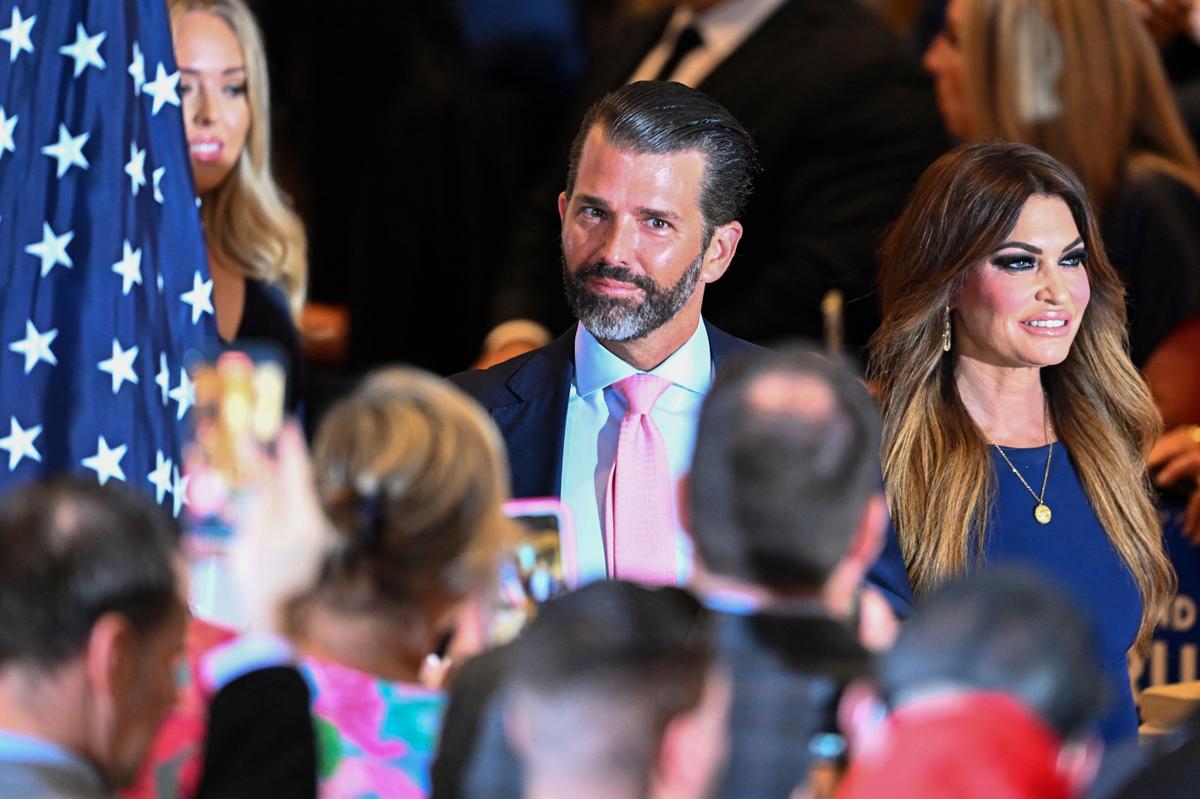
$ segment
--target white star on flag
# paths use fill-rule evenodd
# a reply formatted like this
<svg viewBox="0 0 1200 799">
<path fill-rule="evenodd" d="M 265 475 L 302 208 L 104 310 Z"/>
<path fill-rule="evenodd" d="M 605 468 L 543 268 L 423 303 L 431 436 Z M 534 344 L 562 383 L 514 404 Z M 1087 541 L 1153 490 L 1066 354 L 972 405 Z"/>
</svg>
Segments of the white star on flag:
<svg viewBox="0 0 1200 799">
<path fill-rule="evenodd" d="M 57 360 L 50 346 L 58 334 L 58 329 L 52 329 L 40 334 L 30 319 L 26 321 L 26 338 L 10 343 L 9 350 L 25 356 L 25 374 L 29 374 L 38 362 L 43 361 L 51 365 L 57 365 Z"/>
<path fill-rule="evenodd" d="M 191 476 L 181 475 L 178 466 L 174 466 L 172 471 L 173 473 L 173 485 L 172 489 L 173 497 L 173 511 L 175 516 L 178 517 L 183 506 L 188 503 L 186 498 L 188 485 Z"/>
<path fill-rule="evenodd" d="M 90 136 L 90 132 L 85 132 L 76 137 L 72 137 L 65 125 L 59 124 L 59 138 L 57 143 L 44 146 L 40 152 L 57 160 L 57 178 L 61 179 L 72 166 L 77 166 L 86 170 L 90 164 L 82 152 L 82 148 Z"/>
<path fill-rule="evenodd" d="M 203 281 L 200 274 L 197 270 L 194 274 L 193 288 L 187 292 L 181 293 L 181 300 L 192 308 L 192 323 L 196 324 L 204 313 L 213 314 L 214 310 L 211 301 L 213 286 L 211 280 Z"/>
<path fill-rule="evenodd" d="M 40 424 L 27 429 L 22 428 L 15 417 L 10 417 L 10 435 L 0 439 L 0 448 L 9 453 L 9 471 L 13 471 L 25 456 L 40 464 L 42 459 L 40 454 L 32 443 L 39 436 L 43 429 Z"/>
<path fill-rule="evenodd" d="M 123 278 L 123 295 L 128 295 L 134 283 L 141 285 L 143 281 L 141 270 L 142 249 L 134 250 L 126 239 L 123 243 L 123 258 L 112 265 L 112 271 Z"/>
<path fill-rule="evenodd" d="M 154 80 L 143 84 L 143 91 L 153 98 L 152 116 L 156 115 L 166 103 L 180 107 L 180 99 L 176 89 L 181 76 L 178 71 L 168 74 L 161 62 L 157 65 L 156 74 Z"/>
<path fill-rule="evenodd" d="M 15 146 L 13 134 L 19 117 L 15 115 L 11 117 L 7 116 L 4 108 L 0 105 L 0 159 L 5 151 L 10 152 L 15 152 Z"/>
<path fill-rule="evenodd" d="M 158 167 L 152 171 L 153 193 L 155 201 L 160 204 L 164 204 L 164 196 L 161 190 L 161 183 L 166 171 L 166 167 Z"/>
<path fill-rule="evenodd" d="M 170 389 L 170 375 L 168 366 L 166 353 L 160 353 L 160 357 L 159 361 L 160 367 L 155 379 L 155 384 L 160 388 L 162 402 L 164 406 L 168 405 L 168 393 Z"/>
<path fill-rule="evenodd" d="M 73 263 L 66 250 L 67 245 L 73 240 L 74 232 L 69 230 L 60 236 L 55 234 L 49 224 L 43 222 L 43 240 L 26 246 L 25 252 L 41 259 L 41 276 L 45 277 L 57 264 L 72 269 Z"/>
<path fill-rule="evenodd" d="M 138 346 L 133 346 L 127 350 L 123 349 L 115 337 L 112 342 L 112 354 L 110 358 L 99 362 L 98 369 L 111 375 L 112 393 L 116 394 L 124 382 L 138 383 L 139 379 L 133 368 L 133 364 L 139 350 Z"/>
<path fill-rule="evenodd" d="M 180 371 L 180 384 L 168 392 L 170 399 L 178 403 L 177 414 L 177 420 L 182 420 L 187 411 L 195 402 L 195 387 L 188 377 L 186 370 L 181 368 Z"/>
<path fill-rule="evenodd" d="M 140 47 L 139 43 L 135 41 L 132 48 L 133 56 L 127 71 L 134 81 L 134 92 L 136 97 L 141 94 L 143 87 L 146 82 L 144 57 Z"/>
<path fill-rule="evenodd" d="M 124 172 L 130 177 L 132 194 L 136 197 L 139 187 L 146 185 L 145 168 L 146 150 L 137 148 L 136 142 L 131 142 L 130 147 L 130 161 L 125 165 Z"/>
<path fill-rule="evenodd" d="M 148 476 L 148 480 L 156 489 L 156 501 L 161 504 L 165 493 L 172 493 L 172 460 L 165 457 L 162 450 L 156 450 L 156 467 Z"/>
<path fill-rule="evenodd" d="M 123 444 L 111 449 L 104 436 L 100 435 L 98 439 L 98 449 L 96 454 L 83 459 L 81 463 L 83 467 L 95 471 L 102 486 L 110 479 L 115 478 L 125 482 L 126 477 L 119 463 L 127 451 L 127 446 Z"/>
<path fill-rule="evenodd" d="M 106 63 L 99 53 L 99 47 L 106 37 L 106 32 L 102 32 L 94 36 L 89 37 L 82 23 L 77 23 L 76 32 L 76 40 L 73 44 L 61 46 L 58 52 L 75 60 L 74 71 L 74 77 L 78 78 L 89 65 L 102 70 L 106 67 Z"/>
<path fill-rule="evenodd" d="M 14 7 L 12 11 L 10 27 L 0 31 L 0 39 L 10 43 L 10 63 L 14 62 L 21 52 L 27 52 L 31 54 L 34 52 L 30 36 L 32 28 L 37 19 L 36 15 L 23 19 L 18 9 Z"/>
</svg>

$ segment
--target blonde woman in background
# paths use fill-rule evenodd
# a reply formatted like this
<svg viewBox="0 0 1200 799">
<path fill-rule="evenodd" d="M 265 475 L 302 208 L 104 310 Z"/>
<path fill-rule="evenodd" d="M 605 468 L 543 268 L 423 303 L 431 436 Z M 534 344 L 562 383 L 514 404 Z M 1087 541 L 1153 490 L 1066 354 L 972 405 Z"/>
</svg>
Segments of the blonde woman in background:
<svg viewBox="0 0 1200 799">
<path fill-rule="evenodd" d="M 1177 325 L 1200 312 L 1200 160 L 1183 124 L 1154 43 L 1127 0 L 949 0 L 944 28 L 924 56 L 924 66 L 935 77 L 939 106 L 949 132 L 965 140 L 1003 139 L 1031 144 L 1063 162 L 1077 174 L 1099 210 L 1105 248 L 1126 284 L 1132 360 L 1140 367 Z"/>
<path fill-rule="evenodd" d="M 1090 613 L 1103 651 L 1097 654 L 1111 684 L 1113 703 L 1099 730 L 1109 742 L 1133 736 L 1138 728 L 1125 659 L 1131 646 L 1142 652 L 1174 587 L 1174 576 L 1162 547 L 1159 521 L 1149 494 L 1143 457 L 1162 426 L 1148 389 L 1127 355 L 1124 296 L 1119 277 L 1108 262 L 1085 190 L 1067 168 L 1038 150 L 1013 142 L 963 145 L 940 159 L 923 175 L 884 246 L 879 283 L 883 322 L 871 344 L 870 375 L 877 387 L 883 418 L 883 474 L 895 535 L 872 576 L 876 583 L 896 596 L 898 608 L 959 574 L 1002 562 L 1029 565 L 1052 578 Z"/>
<path fill-rule="evenodd" d="M 288 409 L 296 409 L 304 372 L 296 321 L 303 305 L 307 279 L 306 240 L 302 224 L 279 190 L 271 171 L 270 106 L 267 66 L 261 36 L 255 20 L 242 0 L 171 0 L 170 13 L 180 77 L 179 91 L 213 283 L 213 298 L 218 334 L 224 343 L 266 340 L 281 348 L 289 372 Z"/>
</svg>

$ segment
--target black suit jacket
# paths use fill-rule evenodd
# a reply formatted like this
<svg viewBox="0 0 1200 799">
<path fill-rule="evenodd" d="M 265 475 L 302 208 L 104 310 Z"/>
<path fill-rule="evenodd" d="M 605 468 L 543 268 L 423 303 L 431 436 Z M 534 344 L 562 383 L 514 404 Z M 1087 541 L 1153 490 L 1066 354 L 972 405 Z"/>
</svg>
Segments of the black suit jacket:
<svg viewBox="0 0 1200 799">
<path fill-rule="evenodd" d="M 948 145 L 929 82 L 903 44 L 875 14 L 848 0 L 793 0 L 784 3 L 697 86 L 729 109 L 754 137 L 763 169 L 743 218 L 745 232 L 730 270 L 705 292 L 705 318 L 740 337 L 759 343 L 792 336 L 820 339 L 823 330 L 819 304 L 828 289 L 839 288 L 845 297 L 846 339 L 851 348 L 863 345 L 879 321 L 873 293 L 875 254 L 880 232 L 896 217 L 917 177 Z M 542 184 L 515 236 L 497 292 L 496 314 L 499 319 L 530 317 L 559 330 L 567 323 L 560 290 L 559 233 L 554 198 L 565 185 L 567 146 L 574 129 L 561 145 L 560 165 Z M 587 104 L 624 83 L 659 39 L 670 15 L 635 19 L 597 50 L 590 80 L 570 124 L 576 127 Z"/>
<path fill-rule="evenodd" d="M 557 339 L 545 346 L 485 370 L 474 370 L 453 375 L 449 379 L 476 399 L 488 410 L 504 436 L 512 473 L 512 492 L 514 497 L 559 496 L 565 423 L 571 383 L 574 377 L 574 341 L 576 329 L 574 325 Z M 730 335 L 705 322 L 714 366 L 718 369 L 724 359 L 757 347 Z"/>
</svg>

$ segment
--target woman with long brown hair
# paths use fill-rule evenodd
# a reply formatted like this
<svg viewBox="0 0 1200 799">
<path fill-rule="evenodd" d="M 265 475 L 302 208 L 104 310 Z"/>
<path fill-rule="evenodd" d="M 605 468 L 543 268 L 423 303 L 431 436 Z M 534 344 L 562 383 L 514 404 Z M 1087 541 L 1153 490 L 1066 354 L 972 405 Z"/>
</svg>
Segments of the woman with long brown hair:
<svg viewBox="0 0 1200 799">
<path fill-rule="evenodd" d="M 1158 615 L 1172 593 L 1174 576 L 1161 545 L 1159 520 L 1151 502 L 1143 458 L 1162 425 L 1146 385 L 1128 358 L 1123 285 L 1107 259 L 1083 185 L 1066 167 L 1036 149 L 1022 144 L 985 143 L 960 146 L 927 169 L 886 241 L 879 275 L 883 322 L 872 343 L 870 373 L 877 387 L 884 422 L 883 473 L 891 515 L 904 563 L 882 561 L 875 575 L 903 599 L 910 588 L 918 597 L 955 575 L 1001 561 L 1026 563 L 1056 579 L 1092 613 L 1116 700 L 1101 729 L 1109 741 L 1133 734 L 1137 727 L 1125 660 L 1129 648 L 1145 649 Z"/>
</svg>

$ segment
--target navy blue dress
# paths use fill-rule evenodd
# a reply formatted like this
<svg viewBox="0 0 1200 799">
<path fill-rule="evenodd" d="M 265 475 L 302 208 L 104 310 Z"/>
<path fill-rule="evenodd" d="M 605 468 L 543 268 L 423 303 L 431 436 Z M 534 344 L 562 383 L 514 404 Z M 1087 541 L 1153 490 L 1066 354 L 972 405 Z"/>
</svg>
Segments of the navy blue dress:
<svg viewBox="0 0 1200 799">
<path fill-rule="evenodd" d="M 989 518 L 991 529 L 985 541 L 985 563 L 1025 564 L 1050 578 L 1076 599 L 1091 619 L 1099 639 L 1101 664 L 1112 686 L 1112 701 L 1099 729 L 1106 743 L 1118 742 L 1137 733 L 1137 718 L 1129 681 L 1126 653 L 1135 639 L 1140 622 L 1143 604 L 1135 581 L 1116 552 L 1090 506 L 1064 445 L 1056 443 L 1044 500 L 1054 514 L 1049 525 L 1040 525 L 1032 514 L 1037 501 L 1011 471 L 994 447 L 990 448 L 997 481 L 997 499 Z M 910 614 L 913 599 L 895 530 L 889 527 L 886 547 L 868 578 L 871 583 L 884 592 L 900 617 Z M 1041 490 L 1047 447 L 1025 449 L 1005 448 L 1005 453 L 1035 491 Z"/>
</svg>

